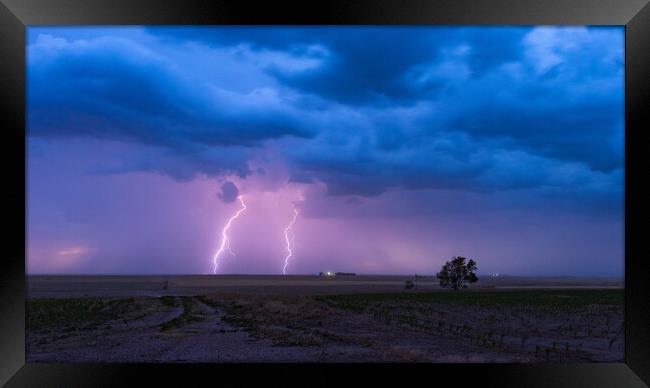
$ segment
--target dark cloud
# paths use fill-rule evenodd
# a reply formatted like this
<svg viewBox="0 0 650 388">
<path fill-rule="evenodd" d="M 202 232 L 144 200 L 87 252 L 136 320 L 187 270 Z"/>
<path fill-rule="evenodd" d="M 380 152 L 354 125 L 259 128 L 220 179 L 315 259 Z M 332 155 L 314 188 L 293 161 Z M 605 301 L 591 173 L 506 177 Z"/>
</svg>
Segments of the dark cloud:
<svg viewBox="0 0 650 388">
<path fill-rule="evenodd" d="M 420 189 L 509 190 L 532 189 L 580 191 L 579 195 L 615 199 L 622 189 L 623 135 L 622 29 L 604 28 L 436 28 L 334 27 L 328 28 L 168 27 L 146 29 L 155 40 L 145 43 L 122 38 L 104 38 L 75 42 L 45 36 L 32 40 L 28 53 L 28 133 L 40 137 L 85 136 L 131 142 L 166 149 L 164 156 L 129 160 L 113 171 L 143 170 L 164 172 L 178 179 L 191 179 L 197 174 L 251 176 L 249 162 L 268 149 L 269 144 L 288 166 L 290 182 L 326 184 L 329 195 L 377 196 L 392 188 Z M 250 67 L 251 79 L 260 80 L 253 90 L 239 90 L 237 80 L 196 78 L 191 70 L 177 67 L 168 47 L 188 49 L 187 43 L 201 43 L 204 50 L 213 50 Z M 207 62 L 201 66 L 219 68 L 220 63 Z"/>
<path fill-rule="evenodd" d="M 143 46 L 122 38 L 105 38 L 82 43 L 66 41 L 44 34 L 30 49 L 28 75 L 28 130 L 30 135 L 55 137 L 70 136 L 87 136 L 137 142 L 166 147 L 181 153 L 194 152 L 199 146 L 259 146 L 264 140 L 280 138 L 284 136 L 309 137 L 313 135 L 311 129 L 301 121 L 300 113 L 262 93 L 234 95 L 222 90 L 206 88 L 204 84 L 193 80 L 170 63 Z"/>
<path fill-rule="evenodd" d="M 225 181 L 221 186 L 220 193 L 219 191 L 218 196 L 224 203 L 230 203 L 235 201 L 239 195 L 239 190 L 233 182 L 229 181 Z"/>
<path fill-rule="evenodd" d="M 302 92 L 313 94 L 342 103 L 356 105 L 377 104 L 412 103 L 423 96 L 423 89 L 414 89 L 403 76 L 408 70 L 417 65 L 430 63 L 438 59 L 445 48 L 469 44 L 473 49 L 469 56 L 471 69 L 478 75 L 503 62 L 516 59 L 521 55 L 520 39 L 529 29 L 513 27 L 502 29 L 436 27 L 423 31 L 421 27 L 331 27 L 327 28 L 257 27 L 159 28 L 151 27 L 148 32 L 171 39 L 197 41 L 214 46 L 248 45 L 257 50 L 268 49 L 285 51 L 297 56 L 314 56 L 314 50 L 309 46 L 318 46 L 326 49 L 326 54 L 317 55 L 325 60 L 318 68 L 295 72 L 285 72 L 280 68 L 271 66 L 266 70 L 283 83 Z M 442 85 L 429 85 L 426 92 L 436 92 Z"/>
</svg>

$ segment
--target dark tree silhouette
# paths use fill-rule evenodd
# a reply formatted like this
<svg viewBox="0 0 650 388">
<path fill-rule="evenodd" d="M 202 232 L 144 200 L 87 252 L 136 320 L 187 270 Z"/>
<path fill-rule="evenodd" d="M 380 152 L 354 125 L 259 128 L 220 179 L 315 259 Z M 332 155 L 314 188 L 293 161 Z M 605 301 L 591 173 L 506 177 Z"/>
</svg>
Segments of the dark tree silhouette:
<svg viewBox="0 0 650 388">
<path fill-rule="evenodd" d="M 450 287 L 456 290 L 467 287 L 466 283 L 475 283 L 479 280 L 475 273 L 477 269 L 476 262 L 471 259 L 466 263 L 466 257 L 455 256 L 449 261 L 448 261 L 442 266 L 441 271 L 436 274 L 436 276 L 439 280 L 440 285 L 443 287 Z"/>
</svg>

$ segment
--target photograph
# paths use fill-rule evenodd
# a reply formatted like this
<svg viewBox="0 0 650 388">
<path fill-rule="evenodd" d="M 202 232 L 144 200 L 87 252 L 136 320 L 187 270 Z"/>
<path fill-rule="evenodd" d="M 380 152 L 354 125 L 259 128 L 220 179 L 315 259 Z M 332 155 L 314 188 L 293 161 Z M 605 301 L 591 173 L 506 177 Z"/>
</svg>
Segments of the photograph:
<svg viewBox="0 0 650 388">
<path fill-rule="evenodd" d="M 625 317 L 625 25 L 35 25 L 25 27 L 25 361 L 33 363 L 625 363 Z"/>
</svg>

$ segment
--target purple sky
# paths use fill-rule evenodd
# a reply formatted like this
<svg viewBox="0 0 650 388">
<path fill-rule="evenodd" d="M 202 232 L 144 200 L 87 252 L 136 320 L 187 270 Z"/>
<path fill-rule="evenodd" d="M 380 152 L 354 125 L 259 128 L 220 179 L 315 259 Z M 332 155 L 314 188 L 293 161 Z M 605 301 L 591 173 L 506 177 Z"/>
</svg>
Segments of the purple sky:
<svg viewBox="0 0 650 388">
<path fill-rule="evenodd" d="M 220 255 L 218 273 L 279 274 L 287 254 L 284 232 L 296 206 L 300 213 L 294 225 L 295 243 L 287 274 L 303 274 L 330 270 L 374 274 L 432 274 L 454 254 L 476 259 L 480 273 L 623 276 L 623 29 L 607 27 L 374 28 L 130 27 L 29 27 L 28 32 L 28 112 L 27 163 L 28 273 L 103 274 L 212 274 L 213 257 L 221 242 L 221 229 L 240 207 L 235 195 L 241 194 L 248 207 L 229 229 L 231 253 Z"/>
</svg>

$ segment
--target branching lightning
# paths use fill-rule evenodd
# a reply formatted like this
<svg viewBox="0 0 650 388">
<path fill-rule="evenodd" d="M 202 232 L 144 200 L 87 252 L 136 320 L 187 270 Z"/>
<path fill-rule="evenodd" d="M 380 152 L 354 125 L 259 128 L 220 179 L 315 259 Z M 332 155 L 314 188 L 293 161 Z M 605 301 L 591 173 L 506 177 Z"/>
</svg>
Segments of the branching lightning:
<svg viewBox="0 0 650 388">
<path fill-rule="evenodd" d="M 229 243 L 228 231 L 231 226 L 232 222 L 240 216 L 247 208 L 242 196 L 240 194 L 237 198 L 240 202 L 242 206 L 235 215 L 230 218 L 225 226 L 222 231 L 222 238 L 220 246 L 218 250 L 215 254 L 213 260 L 214 266 L 213 273 L 216 274 L 218 266 L 218 260 L 224 250 L 228 250 L 231 255 L 235 256 L 234 252 L 231 249 Z"/>
<path fill-rule="evenodd" d="M 286 270 L 290 259 L 293 255 L 293 248 L 295 244 L 295 234 L 292 229 L 293 226 L 299 214 L 298 208 L 294 204 L 293 212 L 293 216 L 290 221 L 290 222 L 284 230 L 284 233 L 286 244 L 287 255 L 285 259 L 283 270 L 283 275 L 286 275 Z M 299 195 L 300 202 L 304 200 L 302 192 Z"/>
</svg>

